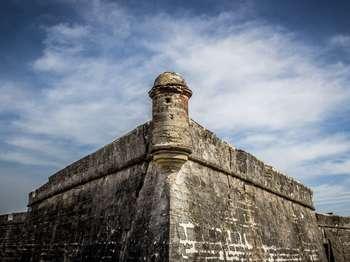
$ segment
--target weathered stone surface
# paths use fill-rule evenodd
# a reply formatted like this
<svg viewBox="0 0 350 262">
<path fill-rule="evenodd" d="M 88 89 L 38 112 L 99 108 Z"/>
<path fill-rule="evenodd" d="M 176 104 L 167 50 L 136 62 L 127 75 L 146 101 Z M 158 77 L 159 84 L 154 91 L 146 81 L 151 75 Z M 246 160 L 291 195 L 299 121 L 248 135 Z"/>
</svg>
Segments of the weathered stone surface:
<svg viewBox="0 0 350 262">
<path fill-rule="evenodd" d="M 16 261 L 18 254 L 22 253 L 23 241 L 24 241 L 23 236 L 26 230 L 25 223 L 26 225 L 27 212 L 21 213 L 16 213 L 4 215 L 0 215 L 0 261 Z"/>
<path fill-rule="evenodd" d="M 187 87 L 186 83 L 182 77 L 175 73 L 165 72 L 156 78 L 153 88 L 150 90 L 149 94 L 153 101 L 152 114 L 152 127 L 151 150 L 155 160 L 161 161 L 176 160 L 182 162 L 188 159 L 187 157 L 192 151 L 191 137 L 189 131 L 188 101 L 192 94 L 191 90 Z"/>
<path fill-rule="evenodd" d="M 31 258 L 35 261 L 45 259 L 49 261 L 58 258 L 67 259 L 75 261 L 110 261 L 124 256 L 124 246 L 129 237 L 129 232 L 136 214 L 139 194 L 144 182 L 148 163 L 142 163 L 112 174 L 76 187 L 31 206 L 31 211 L 28 219 L 33 226 L 28 234 L 32 236 L 32 242 L 36 245 L 33 249 Z"/>
<path fill-rule="evenodd" d="M 133 164 L 144 160 L 146 156 L 148 144 L 147 139 L 149 127 L 148 122 L 124 136 L 105 146 L 99 150 L 79 160 L 53 175 L 49 177 L 49 182 L 29 194 L 29 206 L 36 202 L 79 185 L 115 172 Z"/>
<path fill-rule="evenodd" d="M 282 174 L 253 156 L 226 143 L 188 117 L 188 100 L 192 94 L 183 78 L 176 74 L 167 72 L 159 76 L 150 92 L 153 103 L 153 119 L 112 143 L 74 163 L 50 177 L 48 182 L 30 194 L 28 212 L 24 213 L 0 216 L 0 261 L 273 261 L 277 262 L 306 261 L 326 261 L 324 242 L 327 251 L 331 247 L 334 261 L 349 261 L 349 218 L 344 218 L 315 215 L 311 190 L 298 182 Z"/>
<path fill-rule="evenodd" d="M 283 198 L 270 192 L 246 183 L 239 179 L 189 160 L 174 178 L 174 182 L 171 188 L 170 207 L 170 255 L 171 261 L 204 261 L 208 260 L 215 261 L 325 261 L 321 237 L 313 210 L 292 201 Z"/>
<path fill-rule="evenodd" d="M 30 209 L 25 220 L 21 220 L 23 230 L 19 231 L 6 220 L 9 216 L 3 216 L 0 222 L 2 231 L 6 232 L 0 247 L 1 253 L 1 262 L 6 258 L 12 261 L 162 261 L 168 252 L 167 247 L 168 236 L 167 232 L 168 216 L 168 195 L 165 191 L 169 187 L 164 185 L 166 176 L 159 174 L 145 156 L 148 145 L 148 124 L 145 124 L 122 138 L 75 163 L 51 177 L 48 183 L 31 194 L 29 205 Z M 14 247 L 12 239 L 20 239 L 24 239 Z"/>
<path fill-rule="evenodd" d="M 287 199 L 290 199 L 303 205 L 308 207 L 313 208 L 312 197 L 312 191 L 302 184 L 287 176 L 282 174 L 270 166 L 265 164 L 250 154 L 242 150 L 236 149 L 220 139 L 211 132 L 201 126 L 194 121 L 190 121 L 190 129 L 193 146 L 193 153 L 190 155 L 192 160 L 219 170 L 241 179 L 250 184 L 262 188 Z"/>
<path fill-rule="evenodd" d="M 322 214 L 316 214 L 318 224 L 322 232 L 324 240 L 324 244 L 327 255 L 329 261 L 339 261 L 344 262 L 349 261 L 350 257 L 350 217 L 342 217 L 334 215 Z"/>
</svg>

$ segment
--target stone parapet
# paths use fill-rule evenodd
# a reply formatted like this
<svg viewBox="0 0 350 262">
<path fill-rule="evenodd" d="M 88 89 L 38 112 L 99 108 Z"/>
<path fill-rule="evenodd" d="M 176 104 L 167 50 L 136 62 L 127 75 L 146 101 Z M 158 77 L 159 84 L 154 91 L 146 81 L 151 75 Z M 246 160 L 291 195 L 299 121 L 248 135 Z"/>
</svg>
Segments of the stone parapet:
<svg viewBox="0 0 350 262">
<path fill-rule="evenodd" d="M 19 259 L 19 254 L 25 250 L 25 248 L 23 244 L 26 240 L 24 236 L 27 228 L 26 226 L 27 212 L 21 212 L 19 213 L 15 213 L 0 215 L 0 261 L 23 261 Z M 17 260 L 12 259 L 16 258 Z"/>
<path fill-rule="evenodd" d="M 349 229 L 350 231 L 350 217 L 336 216 L 338 215 L 328 214 L 324 214 L 316 213 L 316 217 L 318 222 L 318 224 L 320 227 L 339 228 Z"/>
<path fill-rule="evenodd" d="M 13 224 L 20 223 L 24 223 L 27 217 L 27 212 L 20 212 L 16 213 L 12 213 L 0 215 L 0 226 L 2 225 Z"/>
<path fill-rule="evenodd" d="M 348 262 L 350 257 L 350 217 L 344 217 L 331 214 L 320 214 L 316 213 L 316 217 L 318 225 L 322 233 L 323 237 L 323 241 L 328 261 Z"/>
<path fill-rule="evenodd" d="M 220 139 L 213 133 L 198 124 L 194 121 L 190 121 L 190 127 L 193 145 L 193 151 L 190 159 L 236 177 L 248 183 L 261 188 L 275 194 L 288 200 L 293 201 L 309 208 L 314 209 L 312 199 L 312 191 L 304 185 L 285 175 L 268 165 L 264 163 L 245 151 L 237 149 Z"/>
<path fill-rule="evenodd" d="M 147 123 L 138 127 L 124 136 L 107 145 L 95 152 L 77 161 L 49 177 L 49 181 L 34 191 L 29 194 L 29 202 L 28 206 L 75 187 L 101 177 L 111 174 L 135 164 L 146 160 L 147 156 L 147 152 L 149 123 Z"/>
</svg>

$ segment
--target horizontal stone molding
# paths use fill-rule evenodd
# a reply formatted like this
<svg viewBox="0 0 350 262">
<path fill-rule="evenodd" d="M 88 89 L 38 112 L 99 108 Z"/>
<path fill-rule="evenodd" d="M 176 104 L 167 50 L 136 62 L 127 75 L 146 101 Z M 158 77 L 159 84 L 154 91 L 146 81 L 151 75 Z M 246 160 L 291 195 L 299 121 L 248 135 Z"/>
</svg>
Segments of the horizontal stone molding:
<svg viewBox="0 0 350 262">
<path fill-rule="evenodd" d="M 312 191 L 301 183 L 281 173 L 272 167 L 262 162 L 252 155 L 242 150 L 234 148 L 233 146 L 218 138 L 215 134 L 201 126 L 191 119 L 190 128 L 193 146 L 193 151 L 189 158 L 193 160 L 222 172 L 229 174 L 238 178 L 250 184 L 270 192 L 274 194 L 314 210 L 312 199 Z"/>
<path fill-rule="evenodd" d="M 50 177 L 48 182 L 36 190 L 29 194 L 29 207 L 36 203 L 43 201 L 43 200 L 71 189 L 75 187 L 114 173 L 140 163 L 147 160 L 148 134 L 149 123 L 147 123 L 138 127 L 134 130 L 97 151 L 79 160 L 58 172 Z"/>
<path fill-rule="evenodd" d="M 63 185 L 62 186 L 54 187 L 50 190 L 43 192 L 38 196 L 34 197 L 32 196 L 29 201 L 28 207 L 43 201 L 54 196 L 65 192 L 74 188 L 85 184 L 97 179 L 103 178 L 103 177 L 117 173 L 121 171 L 150 160 L 146 154 L 131 160 L 127 162 L 122 166 L 114 169 L 108 169 L 104 171 L 106 172 L 94 173 L 90 174 L 92 175 L 86 176 L 81 176 L 80 179 L 72 182 L 67 182 Z"/>
<path fill-rule="evenodd" d="M 350 230 L 350 227 L 346 227 L 333 225 L 334 226 L 330 225 L 322 224 L 318 224 L 319 227 L 326 228 L 337 229 L 341 229 Z"/>
<path fill-rule="evenodd" d="M 316 217 L 318 222 L 318 225 L 321 227 L 329 228 L 342 229 L 349 229 L 350 231 L 350 217 L 336 216 L 338 215 L 328 214 L 324 214 L 316 213 Z"/>
<path fill-rule="evenodd" d="M 270 166 L 265 164 L 250 154 L 235 148 L 217 137 L 212 133 L 195 122 L 191 120 L 190 127 L 191 137 L 193 145 L 193 153 L 189 156 L 191 160 L 238 178 L 247 183 L 314 210 L 312 199 L 312 191 L 300 183 L 287 176 L 282 174 Z M 152 159 L 148 153 L 149 122 L 138 127 L 131 132 L 108 145 L 72 164 L 50 177 L 48 182 L 36 190 L 30 193 L 28 206 L 88 182 L 122 170 L 131 166 Z"/>
<path fill-rule="evenodd" d="M 27 212 L 19 212 L 15 213 L 12 213 L 0 215 L 0 225 L 13 224 L 24 223 L 27 217 Z"/>
<path fill-rule="evenodd" d="M 288 196 L 263 185 L 257 183 L 253 180 L 241 175 L 241 174 L 230 171 L 223 168 L 207 161 L 190 156 L 189 159 L 190 160 L 197 163 L 207 167 L 216 171 L 221 172 L 244 181 L 246 183 L 261 189 L 269 192 L 273 194 L 303 206 L 309 208 L 313 210 L 315 210 L 314 206 L 309 203 L 308 203 L 294 199 Z"/>
</svg>

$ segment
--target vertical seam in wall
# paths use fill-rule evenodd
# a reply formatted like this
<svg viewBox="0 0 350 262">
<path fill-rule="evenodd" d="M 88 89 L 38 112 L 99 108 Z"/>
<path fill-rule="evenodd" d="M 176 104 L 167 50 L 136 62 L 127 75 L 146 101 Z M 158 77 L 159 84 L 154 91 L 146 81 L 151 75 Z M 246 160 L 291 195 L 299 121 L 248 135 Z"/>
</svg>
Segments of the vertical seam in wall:
<svg viewBox="0 0 350 262">
<path fill-rule="evenodd" d="M 149 160 L 147 156 L 148 142 L 148 136 L 147 138 L 149 128 L 142 127 L 142 135 L 144 140 L 146 151 L 145 149 L 144 161 L 143 165 L 146 165 L 143 172 L 143 176 L 142 181 L 140 185 L 138 185 L 136 195 L 135 208 L 135 212 L 131 220 L 130 228 L 128 229 L 126 233 L 125 242 L 123 247 L 119 254 L 119 258 L 122 262 L 126 259 L 126 255 L 128 255 L 128 247 L 130 235 L 131 232 L 133 232 L 135 225 L 135 220 L 138 216 L 137 211 L 138 213 L 138 204 L 140 196 L 140 192 L 141 192 L 145 184 L 145 181 L 148 171 L 150 165 L 148 160 Z M 143 216 L 144 209 L 143 211 L 141 208 L 142 216 Z"/>
<path fill-rule="evenodd" d="M 119 255 L 119 260 L 120 258 L 122 262 L 123 261 L 126 259 L 125 255 L 128 254 L 128 241 L 130 237 L 130 233 L 134 231 L 133 230 L 135 225 L 135 219 L 137 219 L 138 215 L 137 216 L 139 197 L 140 197 L 140 193 L 142 190 L 144 186 L 145 180 L 148 172 L 149 166 L 150 166 L 149 161 L 145 161 L 145 166 L 146 164 L 145 170 L 143 175 L 143 179 L 141 187 L 138 188 L 136 203 L 135 207 L 136 207 L 135 213 L 132 219 L 130 227 L 126 234 L 125 243 L 123 250 L 122 249 Z M 142 217 L 144 211 L 142 209 Z"/>
<path fill-rule="evenodd" d="M 164 261 L 169 262 L 170 262 L 171 256 L 171 228 L 172 230 L 171 221 L 171 209 L 172 211 L 171 202 L 171 186 L 169 182 L 168 195 L 168 215 L 167 222 L 168 226 L 167 243 L 167 259 Z M 176 175 L 178 175 L 177 173 Z M 175 228 L 174 229 L 175 231 Z"/>
</svg>

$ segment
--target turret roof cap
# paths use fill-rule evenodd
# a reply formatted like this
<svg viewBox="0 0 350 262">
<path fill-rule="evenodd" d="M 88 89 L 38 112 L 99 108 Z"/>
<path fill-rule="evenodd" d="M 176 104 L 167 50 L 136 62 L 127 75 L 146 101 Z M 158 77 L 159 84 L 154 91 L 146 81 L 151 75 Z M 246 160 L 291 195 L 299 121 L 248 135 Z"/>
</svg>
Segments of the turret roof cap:
<svg viewBox="0 0 350 262">
<path fill-rule="evenodd" d="M 154 87 L 157 86 L 172 85 L 176 85 L 187 86 L 187 85 L 184 79 L 180 74 L 173 72 L 165 72 L 161 74 L 155 79 L 154 86 Z"/>
</svg>

